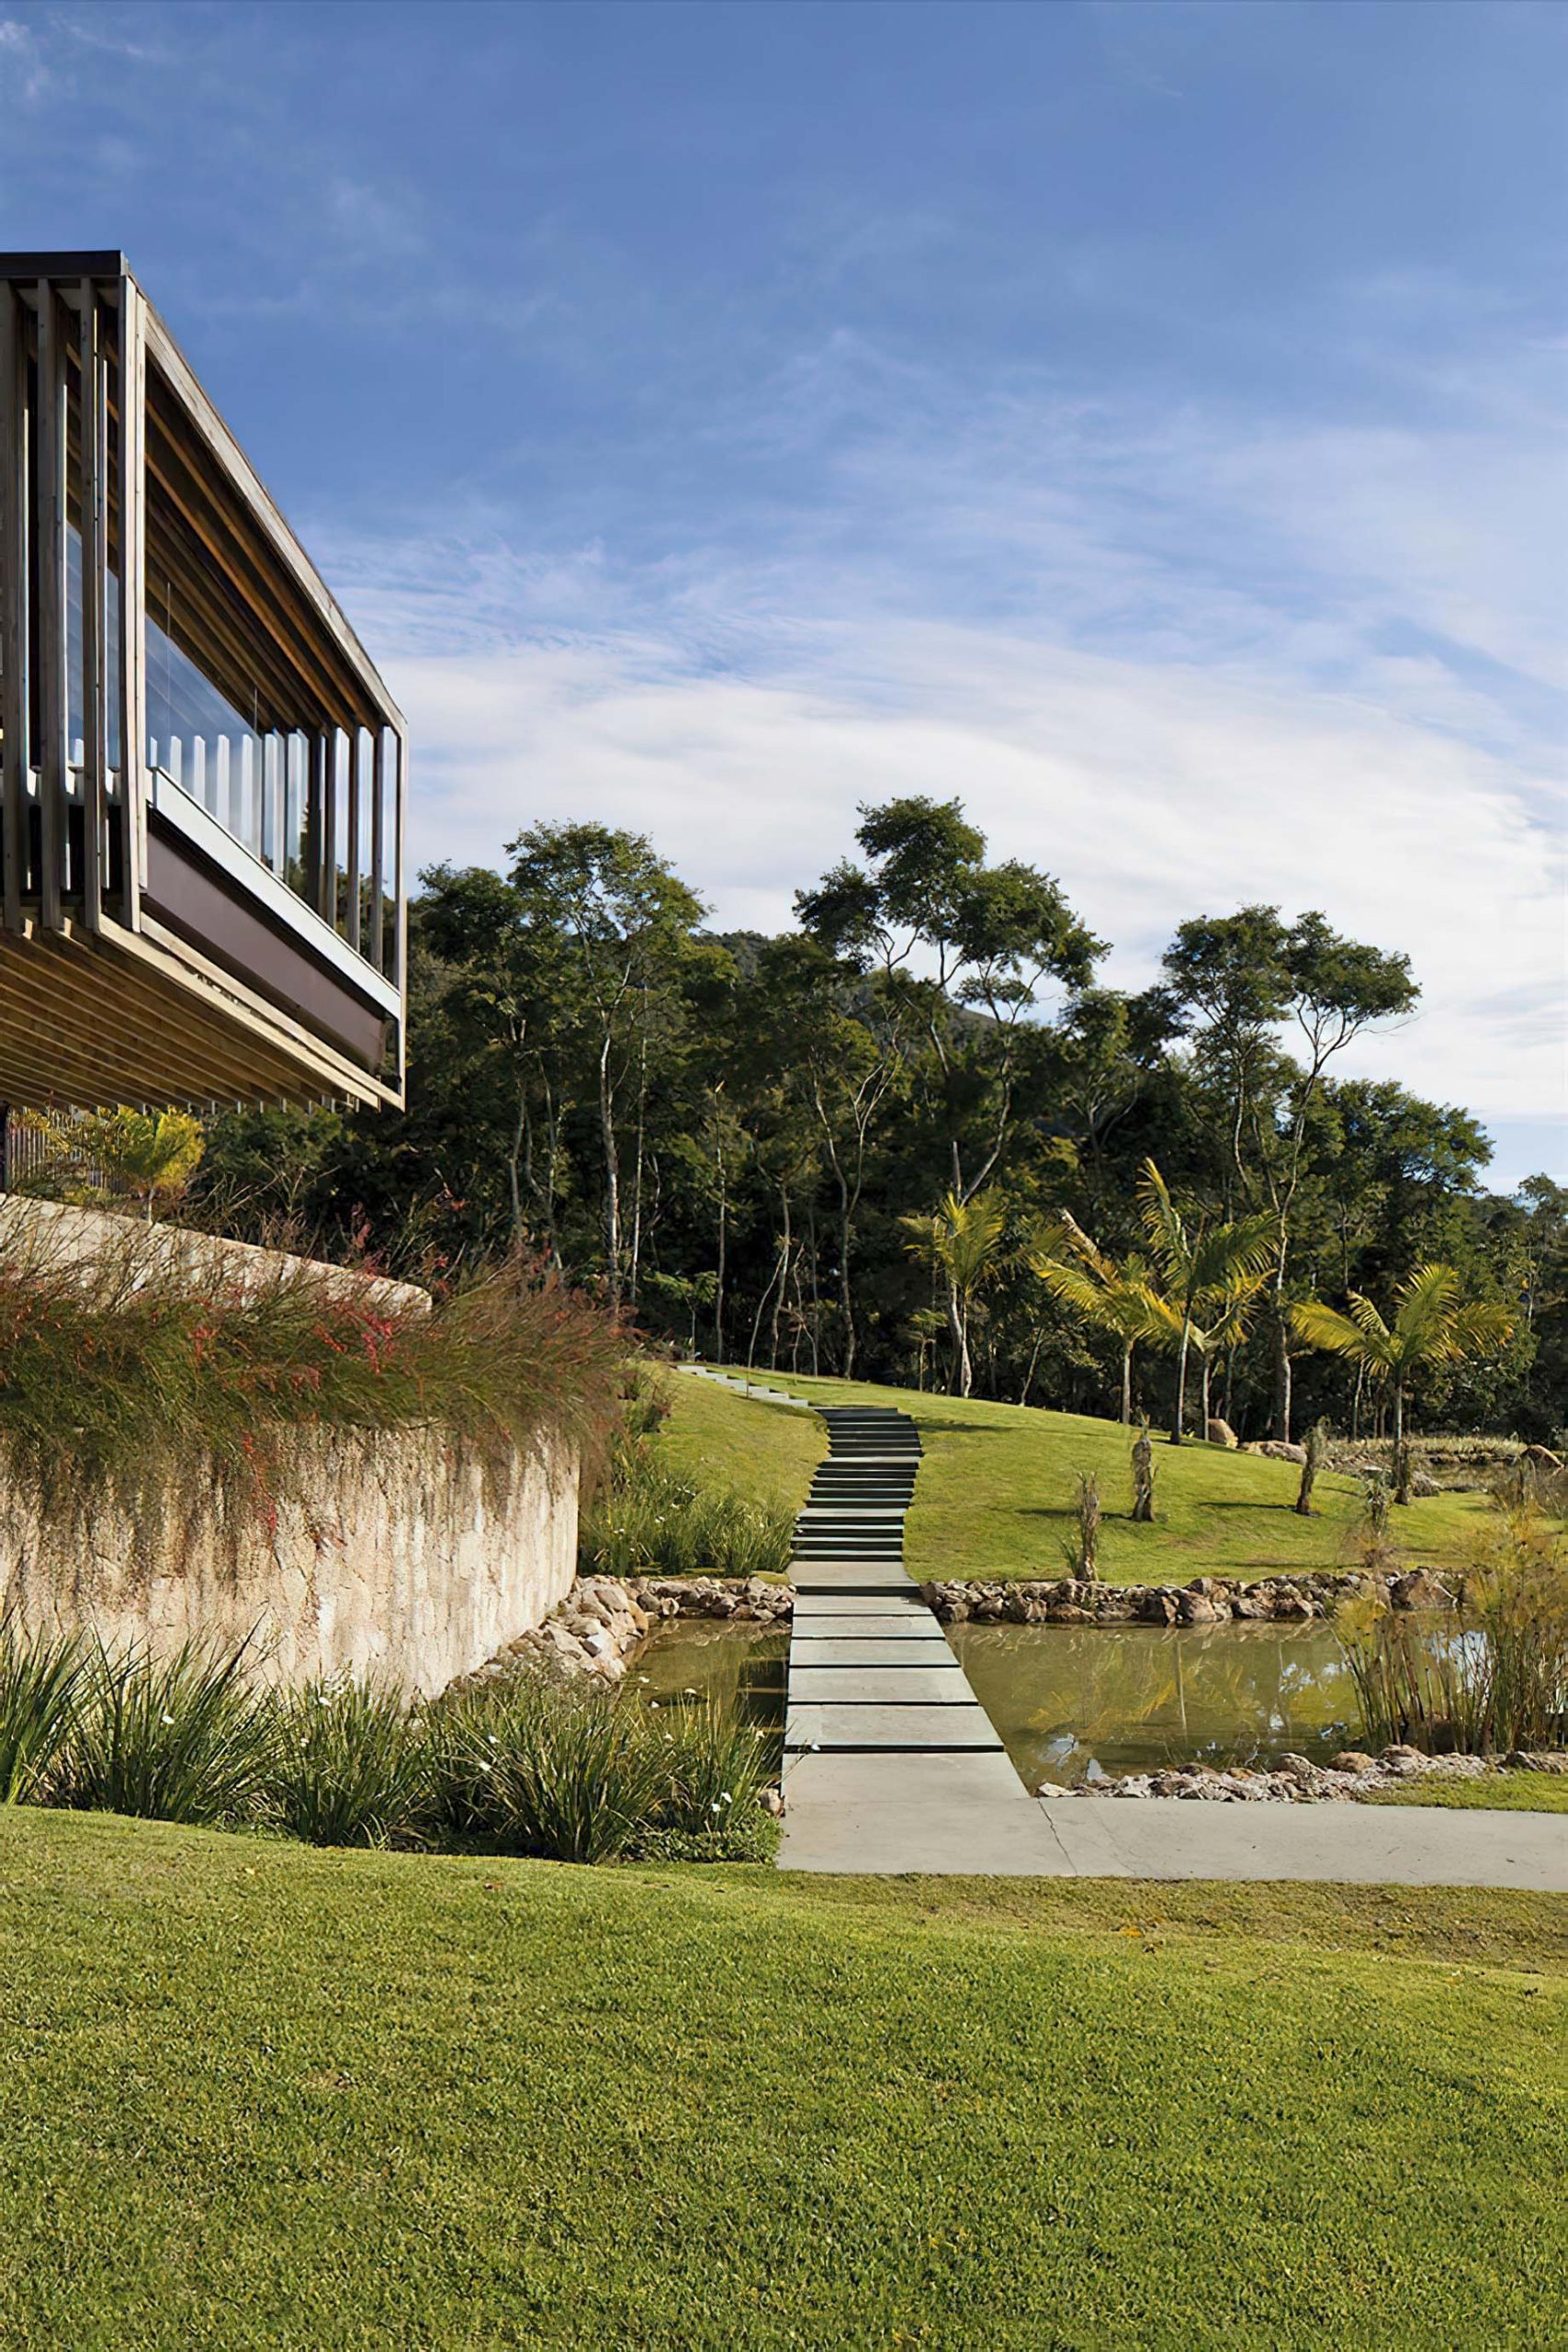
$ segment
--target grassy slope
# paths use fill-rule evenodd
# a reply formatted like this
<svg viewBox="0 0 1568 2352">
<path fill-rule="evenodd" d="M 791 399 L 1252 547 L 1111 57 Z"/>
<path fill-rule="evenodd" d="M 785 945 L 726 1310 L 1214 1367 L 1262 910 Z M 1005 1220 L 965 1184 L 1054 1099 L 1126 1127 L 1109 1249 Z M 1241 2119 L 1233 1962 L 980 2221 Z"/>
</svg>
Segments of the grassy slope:
<svg viewBox="0 0 1568 2352">
<path fill-rule="evenodd" d="M 744 1493 L 774 1498 L 793 1506 L 803 1500 L 813 1469 L 825 1451 L 822 1425 L 815 1417 L 730 1394 L 712 1383 L 671 1373 L 665 1383 L 672 1408 L 659 1442 L 678 1469 L 708 1476 Z"/>
<path fill-rule="evenodd" d="M 1568 1779 L 1535 1772 L 1500 1772 L 1474 1781 L 1417 1778 L 1407 1786 L 1377 1792 L 1365 1801 L 1378 1804 L 1447 1807 L 1458 1809 L 1520 1810 L 1568 1815 Z"/>
<path fill-rule="evenodd" d="M 908 1566 L 918 1578 L 943 1577 L 1051 1577 L 1066 1573 L 1062 1553 L 1078 1471 L 1099 1475 L 1103 1510 L 1101 1575 L 1117 1582 L 1183 1582 L 1203 1572 L 1247 1576 L 1351 1566 L 1361 1491 L 1356 1480 L 1326 1476 L 1317 1483 L 1321 1515 L 1303 1521 L 1292 1509 L 1300 1476 L 1293 1465 L 1191 1443 L 1177 1448 L 1155 1440 L 1156 1521 L 1142 1528 L 1130 1521 L 1129 1434 L 1117 1422 L 857 1384 L 789 1379 L 780 1385 L 822 1403 L 859 1402 L 897 1406 L 919 1423 L 926 1451 L 906 1539 Z M 708 1445 L 722 1446 L 725 1476 L 740 1482 L 750 1448 L 746 1430 L 764 1415 L 775 1424 L 792 1416 L 680 1376 L 671 1430 L 692 1460 Z M 1394 1512 L 1394 1533 L 1412 1563 L 1464 1564 L 1483 1527 L 1487 1509 L 1483 1497 L 1444 1495 Z M 822 1451 L 820 1433 L 803 1418 L 797 1429 L 808 1457 Z"/>
<path fill-rule="evenodd" d="M 0 2342 L 148 2352 L 151 2347 L 574 2346 L 1064 2347 L 1548 2346 L 1558 2340 L 1568 2214 L 1559 2192 L 1568 2074 L 1568 1906 L 1559 1898 L 1400 1891 L 796 1880 L 764 1871 L 588 1871 L 506 1862 L 330 1854 L 152 1825 L 24 1812 L 0 1819 Z"/>
</svg>

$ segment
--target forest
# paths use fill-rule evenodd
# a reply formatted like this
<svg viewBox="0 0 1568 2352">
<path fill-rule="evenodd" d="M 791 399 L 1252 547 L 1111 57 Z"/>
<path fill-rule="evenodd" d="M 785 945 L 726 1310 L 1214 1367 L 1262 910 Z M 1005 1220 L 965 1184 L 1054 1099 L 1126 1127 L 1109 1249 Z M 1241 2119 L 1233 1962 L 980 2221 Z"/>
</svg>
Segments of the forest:
<svg viewBox="0 0 1568 2352">
<path fill-rule="evenodd" d="M 1244 1438 L 1290 1438 L 1321 1417 L 1349 1434 L 1380 1434 L 1403 1384 L 1429 1426 L 1559 1440 L 1568 1410 L 1568 1191 L 1541 1174 L 1506 1198 L 1485 1190 L 1488 1137 L 1468 1112 L 1343 1071 L 1353 1041 L 1397 1026 L 1419 1000 L 1419 978 L 1400 955 L 1337 934 L 1321 913 L 1254 906 L 1179 921 L 1153 987 L 1127 995 L 1096 979 L 1105 952 L 1054 878 L 1020 861 L 994 861 L 960 802 L 906 797 L 861 810 L 856 855 L 797 890 L 795 927 L 773 937 L 712 931 L 701 900 L 645 837 L 589 823 L 533 825 L 509 844 L 505 869 L 430 867 L 411 913 L 411 1094 L 402 1115 L 257 1111 L 216 1119 L 184 1214 L 246 1238 L 288 1238 L 431 1278 L 510 1250 L 560 1270 L 649 1338 L 721 1362 L 850 1375 L 1197 1429 L 1206 1408 Z"/>
</svg>

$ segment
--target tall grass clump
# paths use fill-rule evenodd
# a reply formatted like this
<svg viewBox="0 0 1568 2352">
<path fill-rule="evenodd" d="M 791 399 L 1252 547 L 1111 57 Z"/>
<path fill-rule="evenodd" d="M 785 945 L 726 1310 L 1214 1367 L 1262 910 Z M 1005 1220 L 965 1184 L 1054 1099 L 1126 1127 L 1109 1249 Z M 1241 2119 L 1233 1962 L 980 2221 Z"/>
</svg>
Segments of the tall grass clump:
<svg viewBox="0 0 1568 2352">
<path fill-rule="evenodd" d="M 605 1695 L 535 1676 L 517 1679 L 500 1703 L 469 1703 L 459 1708 L 454 1732 L 443 1742 L 447 1781 L 444 1811 L 511 1850 L 574 1862 L 604 1861 L 625 1854 L 649 1822 L 660 1793 L 657 1759 L 639 1711 Z"/>
<path fill-rule="evenodd" d="M 0 1618 L 0 1804 L 26 1800 L 46 1786 L 71 1731 L 85 1664 L 83 1645 L 74 1636 L 25 1633 L 13 1616 Z"/>
<path fill-rule="evenodd" d="M 320 1847 L 379 1847 L 423 1842 L 433 1799 L 432 1750 L 424 1727 L 411 1713 L 405 1695 L 390 1688 L 337 1677 L 276 1699 L 273 1750 L 263 1793 L 266 1815 L 289 1835 Z"/>
<path fill-rule="evenodd" d="M 1492 1753 L 1557 1747 L 1568 1740 L 1568 1561 L 1564 1558 L 1562 1524 L 1529 1491 L 1501 1497 L 1498 1531 L 1488 1555 L 1467 1582 L 1465 1623 L 1433 1625 L 1370 1600 L 1346 1608 L 1336 1621 L 1368 1737 L 1375 1743 L 1407 1743 L 1431 1752 Z"/>
<path fill-rule="evenodd" d="M 275 1752 L 275 1711 L 244 1678 L 249 1644 L 223 1652 L 188 1643 L 166 1660 L 138 1645 L 114 1655 L 101 1645 L 90 1655 L 68 1738 L 50 1785 L 51 1801 L 78 1809 L 96 1809 L 193 1824 L 232 1824 L 253 1820 L 260 1810 Z"/>
<path fill-rule="evenodd" d="M 301 1261 L 230 1255 L 127 1222 L 90 1260 L 51 1258 L 45 1245 L 11 1247 L 0 1260 L 0 1473 L 47 1518 L 80 1517 L 82 1497 L 100 1497 L 134 1510 L 217 1483 L 271 1518 L 282 1498 L 309 1497 L 319 1476 L 320 1441 L 338 1434 L 434 1426 L 499 1476 L 547 1430 L 592 1454 L 614 1424 L 626 1342 L 615 1321 L 579 1295 L 515 1261 L 472 1277 L 438 1300 Z"/>
<path fill-rule="evenodd" d="M 656 1440 L 623 1444 L 615 1450 L 609 1478 L 583 1518 L 580 1539 L 580 1566 L 584 1574 L 687 1576 L 704 1574 L 737 1576 L 784 1574 L 792 1550 L 793 1515 L 785 1504 L 766 1499 L 753 1500 L 723 1487 L 698 1485 L 660 1459 Z"/>
</svg>

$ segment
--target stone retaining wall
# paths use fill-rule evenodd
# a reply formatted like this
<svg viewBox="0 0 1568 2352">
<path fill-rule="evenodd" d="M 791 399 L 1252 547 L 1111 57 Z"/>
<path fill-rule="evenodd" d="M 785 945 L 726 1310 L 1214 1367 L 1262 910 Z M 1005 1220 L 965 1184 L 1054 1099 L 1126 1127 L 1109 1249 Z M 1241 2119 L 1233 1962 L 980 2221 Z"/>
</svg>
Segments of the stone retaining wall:
<svg viewBox="0 0 1568 2352">
<path fill-rule="evenodd" d="M 1396 1609 L 1456 1606 L 1462 1599 L 1462 1579 L 1416 1570 L 1394 1576 L 1325 1573 L 1270 1577 L 1249 1583 L 1232 1578 L 1200 1577 L 1186 1586 L 1115 1585 L 1097 1580 L 933 1582 L 920 1587 L 922 1598 L 942 1622 L 1077 1624 L 1140 1623 L 1170 1625 L 1197 1625 L 1235 1621 L 1288 1622 L 1328 1617 L 1345 1599 L 1378 1592 Z"/>
<path fill-rule="evenodd" d="M 576 1565 L 579 1468 L 575 1452 L 547 1441 L 498 1480 L 433 1430 L 403 1430 L 324 1442 L 308 1504 L 280 1501 L 273 1526 L 248 1500 L 207 1492 L 169 1507 L 152 1526 L 107 1504 L 85 1510 L 73 1530 L 0 1492 L 0 1611 L 14 1607 L 26 1626 L 92 1630 L 115 1647 L 144 1640 L 165 1651 L 190 1638 L 230 1645 L 254 1635 L 258 1674 L 288 1684 L 346 1672 L 384 1676 L 422 1695 L 433 1694 L 541 1621 L 571 1587 Z"/>
</svg>

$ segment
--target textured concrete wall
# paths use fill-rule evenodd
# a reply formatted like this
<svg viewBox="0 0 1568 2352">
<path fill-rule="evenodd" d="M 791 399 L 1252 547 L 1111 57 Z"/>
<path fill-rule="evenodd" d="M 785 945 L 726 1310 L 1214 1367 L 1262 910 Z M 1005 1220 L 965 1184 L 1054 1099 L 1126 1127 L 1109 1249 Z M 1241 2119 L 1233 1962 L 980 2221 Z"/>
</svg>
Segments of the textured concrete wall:
<svg viewBox="0 0 1568 2352">
<path fill-rule="evenodd" d="M 146 1638 L 166 1650 L 188 1637 L 233 1643 L 256 1631 L 260 1673 L 288 1683 L 341 1672 L 380 1673 L 427 1695 L 479 1666 L 541 1620 L 571 1588 L 577 1561 L 578 1462 L 556 1444 L 517 1461 L 509 1478 L 488 1481 L 478 1463 L 460 1461 L 436 1433 L 401 1431 L 323 1444 L 307 1504 L 281 1504 L 274 1528 L 250 1502 L 199 1493 L 139 1523 L 115 1506 L 85 1504 L 72 1533 L 0 1492 L 0 1609 L 14 1606 L 28 1625 L 96 1629 L 112 1646 Z"/>
</svg>

